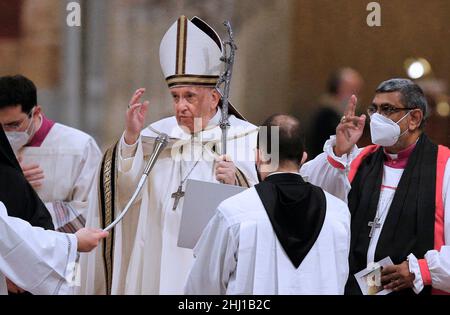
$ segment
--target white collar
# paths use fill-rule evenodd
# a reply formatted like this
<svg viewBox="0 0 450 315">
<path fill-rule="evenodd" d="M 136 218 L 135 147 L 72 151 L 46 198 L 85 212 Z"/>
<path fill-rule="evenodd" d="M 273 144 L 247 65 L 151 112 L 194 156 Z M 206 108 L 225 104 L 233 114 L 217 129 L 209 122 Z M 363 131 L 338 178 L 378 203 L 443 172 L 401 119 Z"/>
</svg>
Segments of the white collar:
<svg viewBox="0 0 450 315">
<path fill-rule="evenodd" d="M 178 124 L 175 116 L 172 116 L 153 123 L 142 131 L 141 135 L 145 138 L 153 139 L 157 137 L 158 134 L 164 133 L 168 134 L 171 139 L 176 140 L 183 140 L 190 141 L 192 137 L 191 133 L 186 133 Z M 245 121 L 237 119 L 234 115 L 230 115 L 230 123 L 233 128 L 230 128 L 227 139 L 231 140 L 246 136 L 247 135 L 253 133 L 257 133 L 258 129 L 259 128 Z M 208 123 L 207 128 L 201 132 L 202 137 L 202 141 L 206 142 L 215 141 L 220 141 L 221 137 L 221 130 L 219 126 L 222 111 L 218 110 Z"/>
</svg>

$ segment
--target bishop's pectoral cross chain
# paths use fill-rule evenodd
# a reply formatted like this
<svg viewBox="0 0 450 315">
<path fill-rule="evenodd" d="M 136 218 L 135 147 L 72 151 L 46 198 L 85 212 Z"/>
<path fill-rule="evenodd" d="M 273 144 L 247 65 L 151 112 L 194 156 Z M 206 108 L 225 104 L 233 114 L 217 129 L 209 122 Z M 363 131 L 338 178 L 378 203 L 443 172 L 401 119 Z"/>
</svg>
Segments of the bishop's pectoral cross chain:
<svg viewBox="0 0 450 315">
<path fill-rule="evenodd" d="M 172 193 L 171 198 L 175 200 L 174 201 L 172 210 L 175 211 L 177 208 L 179 204 L 180 199 L 184 197 L 185 196 L 185 192 L 183 190 L 183 185 L 197 165 L 200 161 L 200 159 L 196 161 L 196 162 L 192 168 L 185 177 L 185 178 L 181 180 L 182 176 L 182 158 L 180 161 L 180 179 L 181 181 L 176 192 Z M 181 152 L 179 153 L 182 153 L 182 148 L 181 146 Z"/>
</svg>

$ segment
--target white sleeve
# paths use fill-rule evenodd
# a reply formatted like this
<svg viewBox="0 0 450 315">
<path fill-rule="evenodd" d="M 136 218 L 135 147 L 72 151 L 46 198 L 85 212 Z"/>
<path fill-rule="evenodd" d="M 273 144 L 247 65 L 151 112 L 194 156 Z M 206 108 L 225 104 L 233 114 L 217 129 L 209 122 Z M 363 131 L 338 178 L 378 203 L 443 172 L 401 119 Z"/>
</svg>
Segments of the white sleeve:
<svg viewBox="0 0 450 315">
<path fill-rule="evenodd" d="M 219 211 L 211 220 L 203 232 L 194 250 L 195 260 L 187 280 L 185 287 L 185 294 L 192 295 L 226 295 L 229 280 L 236 267 L 237 241 L 234 234 L 221 213 Z"/>
<path fill-rule="evenodd" d="M 101 163 L 102 155 L 100 150 L 94 139 L 91 138 L 88 142 L 84 149 L 83 157 L 76 171 L 77 176 L 70 192 L 71 200 L 58 200 L 45 203 L 46 206 L 52 215 L 55 229 L 62 232 L 72 232 L 82 228 L 87 217 L 88 205 L 88 195 L 95 181 L 96 173 Z"/>
<path fill-rule="evenodd" d="M 424 285 L 432 285 L 433 288 L 444 291 L 450 292 L 450 159 L 446 165 L 444 174 L 443 191 L 444 217 L 444 228 L 445 244 L 447 245 L 442 246 L 440 251 L 435 250 L 431 250 L 426 253 L 424 259 L 417 260 L 417 258 L 413 255 L 408 256 L 410 272 L 415 273 L 415 279 L 413 288 L 416 293 L 420 293 L 424 287 Z"/>
<path fill-rule="evenodd" d="M 135 159 L 140 157 L 140 153 L 138 149 L 142 149 L 142 144 L 141 137 L 139 137 L 135 144 L 129 145 L 125 142 L 124 133 L 120 139 L 119 148 L 119 167 L 120 171 L 126 173 L 133 169 Z"/>
<path fill-rule="evenodd" d="M 351 186 L 348 177 L 351 162 L 357 157 L 361 150 L 356 147 L 355 145 L 350 154 L 345 154 L 340 157 L 335 156 L 333 148 L 336 144 L 336 136 L 331 136 L 324 146 L 324 152 L 318 156 L 313 160 L 306 163 L 302 166 L 300 172 L 302 176 L 307 178 L 307 181 L 314 185 L 321 187 L 324 190 L 347 203 L 348 193 L 350 192 Z"/>
<path fill-rule="evenodd" d="M 65 294 L 70 293 L 76 265 L 77 253 L 77 239 L 75 235 L 64 234 L 52 231 L 47 231 L 37 227 L 33 227 L 26 221 L 8 216 L 4 206 L 0 201 L 0 272 L 3 274 L 19 287 L 36 295 Z"/>
<path fill-rule="evenodd" d="M 126 143 L 124 138 L 125 134 L 123 134 L 120 140 L 120 156 L 124 159 L 128 159 L 133 158 L 136 154 L 137 148 L 140 141 L 140 138 L 133 144 L 130 145 Z"/>
<path fill-rule="evenodd" d="M 129 145 L 125 143 L 124 136 L 122 136 L 119 145 L 118 170 L 118 180 L 117 187 L 119 187 L 119 200 L 129 200 L 134 192 L 143 174 L 145 164 L 142 140 L 141 136 L 134 145 Z"/>
</svg>

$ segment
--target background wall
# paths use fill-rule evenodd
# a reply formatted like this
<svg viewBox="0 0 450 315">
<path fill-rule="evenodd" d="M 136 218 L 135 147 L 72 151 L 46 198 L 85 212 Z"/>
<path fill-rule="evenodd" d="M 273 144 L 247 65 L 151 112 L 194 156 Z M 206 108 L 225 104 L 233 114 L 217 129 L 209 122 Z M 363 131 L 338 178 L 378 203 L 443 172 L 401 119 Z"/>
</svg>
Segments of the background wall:
<svg viewBox="0 0 450 315">
<path fill-rule="evenodd" d="M 232 100 L 252 123 L 258 123 L 274 112 L 291 112 L 308 122 L 315 109 L 317 98 L 323 93 L 329 73 L 339 67 L 352 66 L 364 76 L 365 84 L 360 103 L 361 112 L 370 101 L 377 84 L 390 77 L 405 77 L 404 60 L 410 57 L 424 57 L 432 64 L 433 72 L 425 82 L 436 95 L 445 94 L 450 77 L 450 1 L 446 0 L 380 0 L 382 11 L 382 26 L 371 28 L 366 23 L 368 1 L 362 0 L 185 0 L 79 0 L 83 10 L 81 28 L 66 26 L 66 0 L 0 0 L 0 75 L 22 73 L 34 80 L 39 88 L 39 100 L 50 117 L 91 133 L 104 148 L 114 142 L 122 133 L 124 116 L 128 100 L 136 88 L 145 87 L 151 104 L 148 123 L 172 114 L 169 95 L 159 65 L 159 43 L 166 30 L 182 13 L 190 17 L 197 15 L 207 21 L 224 37 L 225 30 L 221 23 L 226 19 L 231 19 L 239 48 L 235 68 L 232 89 Z M 434 114 L 429 125 L 429 132 L 436 141 L 450 145 L 449 117 Z"/>
</svg>

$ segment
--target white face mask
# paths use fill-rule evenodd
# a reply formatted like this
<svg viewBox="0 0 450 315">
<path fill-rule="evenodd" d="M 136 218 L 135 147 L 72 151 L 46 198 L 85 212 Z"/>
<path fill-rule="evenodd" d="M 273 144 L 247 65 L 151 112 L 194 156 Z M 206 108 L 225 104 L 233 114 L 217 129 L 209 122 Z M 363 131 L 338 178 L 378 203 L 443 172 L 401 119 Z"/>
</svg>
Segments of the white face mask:
<svg viewBox="0 0 450 315">
<path fill-rule="evenodd" d="M 33 132 L 34 127 L 33 118 L 31 118 L 28 126 L 26 130 L 27 131 L 16 132 L 18 131 L 13 131 L 11 132 L 5 131 L 5 133 L 14 152 L 16 153 L 29 142 L 30 139 Z"/>
<path fill-rule="evenodd" d="M 386 117 L 382 115 L 377 113 L 373 114 L 370 118 L 370 127 L 371 133 L 372 143 L 385 147 L 390 147 L 396 144 L 399 138 L 408 132 L 408 129 L 401 134 L 400 128 L 398 124 L 411 113 L 409 112 L 400 119 L 397 123 Z"/>
</svg>

